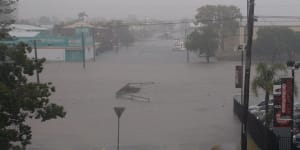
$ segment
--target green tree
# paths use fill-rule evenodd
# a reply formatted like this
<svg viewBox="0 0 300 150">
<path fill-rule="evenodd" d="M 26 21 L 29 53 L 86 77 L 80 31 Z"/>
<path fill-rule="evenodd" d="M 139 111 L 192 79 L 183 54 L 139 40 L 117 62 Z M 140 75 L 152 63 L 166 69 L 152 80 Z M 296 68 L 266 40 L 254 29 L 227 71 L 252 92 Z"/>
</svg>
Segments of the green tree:
<svg viewBox="0 0 300 150">
<path fill-rule="evenodd" d="M 0 45 L 0 119 L 0 148 L 7 149 L 21 148 L 25 149 L 26 145 L 30 144 L 31 136 L 31 127 L 26 124 L 26 120 L 34 118 L 35 119 L 40 119 L 41 121 L 45 121 L 59 117 L 64 117 L 66 113 L 64 111 L 63 107 L 50 102 L 49 96 L 56 90 L 51 83 L 40 83 L 30 82 L 27 78 L 34 75 L 34 72 L 42 73 L 43 67 L 44 59 L 40 59 L 36 61 L 27 57 L 26 53 L 31 51 L 30 47 L 23 43 L 21 43 L 15 46 Z M 11 144 L 12 142 L 17 145 Z"/>
<path fill-rule="evenodd" d="M 39 25 L 49 25 L 53 24 L 52 19 L 50 17 L 46 16 L 42 16 L 38 18 L 38 21 Z"/>
<path fill-rule="evenodd" d="M 214 30 L 213 28 L 206 26 L 207 27 L 203 27 L 197 30 L 195 30 L 190 34 L 189 34 L 187 39 L 185 42 L 185 48 L 186 46 L 187 50 L 192 51 L 199 54 L 198 55 L 199 57 L 204 54 L 205 54 L 206 60 L 209 64 L 210 60 L 210 57 L 215 56 L 215 53 L 218 47 L 217 35 Z"/>
<path fill-rule="evenodd" d="M 88 16 L 85 12 L 81 12 L 79 13 L 78 14 L 78 20 L 80 21 L 84 21 L 85 17 L 89 17 Z"/>
<path fill-rule="evenodd" d="M 219 41 L 219 46 L 222 51 L 224 51 L 224 40 L 226 36 L 230 36 L 235 34 L 239 26 L 239 22 L 238 21 L 241 17 L 242 15 L 240 11 L 240 9 L 235 6 L 217 5 L 207 5 L 201 7 L 197 9 L 197 14 L 195 17 L 197 25 L 198 23 L 209 26 L 213 28 L 217 32 Z"/>
<path fill-rule="evenodd" d="M 257 38 L 254 42 L 254 46 L 253 53 L 255 56 L 259 56 L 263 59 L 271 59 L 272 62 L 274 62 L 282 60 L 287 60 L 294 59 L 296 51 L 300 48 L 297 40 L 300 38 L 299 34 L 297 34 L 292 30 L 287 27 L 267 27 L 263 28 L 260 28 L 257 33 Z"/>
<path fill-rule="evenodd" d="M 135 40 L 133 33 L 129 30 L 129 25 L 128 25 L 124 23 L 120 20 L 110 20 L 112 21 L 104 22 L 99 22 L 95 23 L 95 26 L 100 26 L 104 28 L 106 30 L 103 30 L 101 34 L 97 35 L 96 36 L 95 41 L 101 43 L 100 48 L 100 49 L 105 50 L 110 50 L 112 49 L 114 45 L 119 45 L 128 47 L 129 46 L 133 44 Z"/>
<path fill-rule="evenodd" d="M 266 125 L 269 125 L 271 120 L 270 121 L 269 112 L 269 98 L 273 91 L 273 84 L 279 80 L 278 75 L 278 74 L 280 71 L 287 72 L 287 69 L 285 65 L 281 64 L 275 64 L 269 65 L 262 63 L 261 63 L 256 66 L 256 75 L 253 80 L 252 83 L 252 90 L 255 95 L 258 96 L 258 89 L 260 89 L 264 90 L 265 94 L 265 105 L 266 111 L 265 115 Z"/>
<path fill-rule="evenodd" d="M 9 26 L 13 23 L 14 23 L 13 17 L 12 13 L 14 12 L 16 4 L 19 1 L 17 0 L 0 0 L 0 39 L 6 38 L 10 38 L 9 34 L 8 33 L 10 30 Z"/>
<path fill-rule="evenodd" d="M 63 107 L 53 103 L 50 103 L 49 97 L 55 90 L 51 83 L 36 83 L 29 80 L 36 72 L 40 74 L 43 70 L 43 64 L 46 59 L 41 59 L 35 60 L 27 57 L 26 53 L 30 52 L 31 48 L 27 45 L 23 43 L 20 43 L 16 45 L 10 45 L 0 44 L 0 148 L 4 150 L 15 149 L 13 150 L 25 149 L 26 145 L 30 144 L 32 135 L 31 127 L 25 122 L 30 119 L 40 119 L 41 121 L 45 121 L 59 117 L 63 118 L 66 114 Z M 7 33 L 9 30 L 9 23 L 5 24 L 1 24 L 0 41 L 9 38 L 9 34 Z M 10 5 L 16 1 L 6 0 L 8 1 L 2 0 L 0 3 L 1 10 L 10 9 Z M 0 18 L 4 15 L 8 14 L 13 11 L 0 11 Z"/>
</svg>

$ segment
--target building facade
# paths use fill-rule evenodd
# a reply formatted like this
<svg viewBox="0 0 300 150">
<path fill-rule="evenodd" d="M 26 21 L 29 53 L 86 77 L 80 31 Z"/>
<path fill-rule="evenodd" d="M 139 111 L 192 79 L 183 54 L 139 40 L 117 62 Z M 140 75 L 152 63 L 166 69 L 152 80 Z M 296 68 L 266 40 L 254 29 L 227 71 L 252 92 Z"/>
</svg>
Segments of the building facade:
<svg viewBox="0 0 300 150">
<path fill-rule="evenodd" d="M 74 34 L 71 36 L 57 36 L 50 34 L 51 30 L 38 27 L 25 25 L 12 25 L 19 27 L 14 29 L 9 33 L 14 37 L 12 41 L 1 41 L 4 42 L 15 43 L 24 42 L 31 46 L 34 49 L 34 41 L 36 42 L 37 54 L 37 58 L 46 58 L 47 61 L 60 61 L 73 62 L 93 59 L 95 56 L 94 41 L 92 31 L 90 28 L 86 27 L 74 28 Z M 34 50 L 30 53 L 28 53 L 28 57 L 35 57 L 35 53 Z"/>
</svg>

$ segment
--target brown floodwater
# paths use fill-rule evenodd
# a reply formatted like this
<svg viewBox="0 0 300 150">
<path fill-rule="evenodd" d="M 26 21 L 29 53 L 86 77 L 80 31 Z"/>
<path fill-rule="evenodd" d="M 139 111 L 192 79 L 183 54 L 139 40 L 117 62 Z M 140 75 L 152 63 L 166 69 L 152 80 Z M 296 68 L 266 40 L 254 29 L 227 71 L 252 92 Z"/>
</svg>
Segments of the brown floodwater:
<svg viewBox="0 0 300 150">
<path fill-rule="evenodd" d="M 234 88 L 234 66 L 240 62 L 221 62 L 215 61 L 209 64 L 193 55 L 190 63 L 186 63 L 186 52 L 172 51 L 173 41 L 147 41 L 135 43 L 135 46 L 114 51 L 104 53 L 97 57 L 96 62 L 87 62 L 85 70 L 80 63 L 53 62 L 45 64 L 45 68 L 40 80 L 45 82 L 52 81 L 56 87 L 57 92 L 52 95 L 52 101 L 65 106 L 67 113 L 66 118 L 48 121 L 44 123 L 34 120 L 30 120 L 33 132 L 32 145 L 28 146 L 29 150 L 114 150 L 117 142 L 117 118 L 113 110 L 113 106 L 124 106 L 126 109 L 120 120 L 120 138 L 121 150 L 207 150 L 217 144 L 238 145 L 240 140 L 240 124 L 233 114 L 233 95 L 239 94 L 240 90 Z M 154 82 L 154 84 L 144 85 L 136 95 L 143 96 L 151 99 L 150 102 L 133 101 L 115 98 L 115 94 L 121 87 L 131 82 Z"/>
</svg>

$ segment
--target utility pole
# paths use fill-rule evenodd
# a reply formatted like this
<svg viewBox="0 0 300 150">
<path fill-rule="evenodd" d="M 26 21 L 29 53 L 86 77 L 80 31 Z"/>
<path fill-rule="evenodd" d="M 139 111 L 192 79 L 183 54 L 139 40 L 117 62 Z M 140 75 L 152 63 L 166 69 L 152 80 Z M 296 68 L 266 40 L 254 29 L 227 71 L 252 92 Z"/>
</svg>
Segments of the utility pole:
<svg viewBox="0 0 300 150">
<path fill-rule="evenodd" d="M 93 59 L 94 63 L 96 59 L 96 52 L 95 39 L 95 33 L 96 29 L 95 26 L 92 30 L 93 46 Z"/>
<path fill-rule="evenodd" d="M 243 108 L 244 106 L 243 117 L 243 125 L 241 141 L 241 149 L 243 150 L 247 150 L 247 126 L 248 116 L 249 98 L 250 81 L 251 65 L 252 46 L 253 38 L 253 34 L 254 18 L 254 14 L 255 0 L 249 0 L 249 10 L 247 20 L 248 36 L 247 40 L 246 53 L 245 73 L 244 92 L 244 103 Z"/>
<path fill-rule="evenodd" d="M 187 32 L 188 32 L 187 29 L 187 23 L 185 23 L 185 35 L 184 39 L 185 37 L 184 44 L 188 39 L 188 38 L 187 35 L 188 37 Z M 190 59 L 189 55 L 189 51 L 190 50 L 186 49 L 186 59 L 189 64 Z"/>
<path fill-rule="evenodd" d="M 292 103 L 291 110 L 291 141 L 290 139 L 291 143 L 291 149 L 295 148 L 294 147 L 293 138 L 294 134 L 293 129 L 294 131 L 294 99 L 295 95 L 294 97 L 295 87 L 295 66 L 293 66 L 292 71 L 292 90 L 291 105 Z"/>
<path fill-rule="evenodd" d="M 81 28 L 81 33 L 82 47 L 82 51 L 83 65 L 84 70 L 86 65 L 85 62 L 85 46 L 84 33 L 82 27 Z"/>
<path fill-rule="evenodd" d="M 33 40 L 34 46 L 35 60 L 36 65 L 38 61 L 37 52 L 37 45 L 36 40 Z M 40 83 L 39 74 L 38 70 L 36 70 L 36 73 L 37 83 Z"/>
</svg>

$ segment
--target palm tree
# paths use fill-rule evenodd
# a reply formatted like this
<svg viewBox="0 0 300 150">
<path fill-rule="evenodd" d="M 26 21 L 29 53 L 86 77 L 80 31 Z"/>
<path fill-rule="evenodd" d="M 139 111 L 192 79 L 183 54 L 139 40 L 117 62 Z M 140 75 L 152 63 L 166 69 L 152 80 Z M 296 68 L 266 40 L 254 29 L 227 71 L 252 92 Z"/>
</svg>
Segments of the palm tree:
<svg viewBox="0 0 300 150">
<path fill-rule="evenodd" d="M 269 96 L 272 94 L 273 90 L 273 86 L 274 82 L 278 81 L 279 79 L 277 76 L 280 71 L 287 73 L 287 68 L 285 65 L 281 64 L 275 64 L 269 65 L 262 63 L 261 63 L 256 66 L 256 77 L 253 79 L 252 84 L 252 89 L 253 93 L 257 96 L 258 94 L 257 90 L 260 89 L 264 90 L 265 92 L 265 102 L 266 108 L 265 106 L 266 111 L 265 112 L 265 116 L 266 126 L 268 126 L 270 122 L 268 115 L 269 107 Z"/>
</svg>

